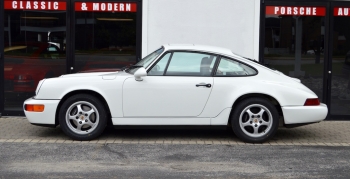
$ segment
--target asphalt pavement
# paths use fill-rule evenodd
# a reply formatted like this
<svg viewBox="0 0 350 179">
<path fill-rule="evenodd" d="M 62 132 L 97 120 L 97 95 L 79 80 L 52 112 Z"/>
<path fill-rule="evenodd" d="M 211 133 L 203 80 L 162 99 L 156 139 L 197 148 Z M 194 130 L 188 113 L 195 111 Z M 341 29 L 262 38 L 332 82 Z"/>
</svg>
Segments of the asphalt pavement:
<svg viewBox="0 0 350 179">
<path fill-rule="evenodd" d="M 276 146 L 254 145 L 197 145 L 151 144 L 87 144 L 27 143 L 0 142 L 0 178 L 153 178 L 240 178 L 350 178 L 350 147 L 312 146 Z"/>
<path fill-rule="evenodd" d="M 231 130 L 203 129 L 190 128 L 186 129 L 168 129 L 164 128 L 152 129 L 115 129 L 110 127 L 97 139 L 90 141 L 75 141 L 64 135 L 59 126 L 55 128 L 50 128 L 31 125 L 24 117 L 1 117 L 0 122 L 0 179 L 5 178 L 153 178 L 257 178 L 350 178 L 350 121 L 324 121 L 320 123 L 290 129 L 280 128 L 271 140 L 262 144 L 250 144 L 240 141 Z"/>
</svg>

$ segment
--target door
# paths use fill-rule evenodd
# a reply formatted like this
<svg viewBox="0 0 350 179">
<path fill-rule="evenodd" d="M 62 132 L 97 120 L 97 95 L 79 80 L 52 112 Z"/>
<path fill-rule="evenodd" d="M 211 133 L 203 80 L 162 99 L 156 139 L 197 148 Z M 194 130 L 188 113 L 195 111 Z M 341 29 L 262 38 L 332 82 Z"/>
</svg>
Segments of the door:
<svg viewBox="0 0 350 179">
<path fill-rule="evenodd" d="M 125 80 L 123 87 L 123 111 L 125 117 L 194 117 L 201 114 L 205 106 L 211 92 L 213 85 L 213 78 L 211 72 L 216 60 L 216 56 L 204 53 L 190 52 L 174 52 L 166 54 L 161 57 L 157 64 L 150 69 L 147 76 L 143 78 L 143 81 L 137 81 L 132 77 Z"/>
<path fill-rule="evenodd" d="M 305 3 L 301 2 L 296 5 L 290 5 L 286 2 L 276 3 L 276 2 L 266 4 L 264 11 L 264 33 L 262 37 L 264 40 L 264 48 L 260 50 L 263 55 L 263 62 L 271 67 L 280 71 L 289 76 L 299 78 L 301 82 L 317 94 L 321 102 L 327 102 L 325 98 L 327 94 L 325 79 L 325 64 L 328 47 L 327 44 L 327 31 L 328 27 L 326 15 L 326 4 Z"/>
</svg>

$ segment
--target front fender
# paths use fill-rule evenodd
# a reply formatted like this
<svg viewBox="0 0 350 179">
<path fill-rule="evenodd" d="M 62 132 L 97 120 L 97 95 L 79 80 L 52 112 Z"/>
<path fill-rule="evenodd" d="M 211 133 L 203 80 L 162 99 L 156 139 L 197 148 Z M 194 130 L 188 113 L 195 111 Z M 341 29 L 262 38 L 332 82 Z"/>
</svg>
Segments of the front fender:
<svg viewBox="0 0 350 179">
<path fill-rule="evenodd" d="M 61 78 L 54 78 L 46 79 L 42 85 L 39 92 L 35 98 L 44 100 L 51 99 L 61 100 L 68 94 L 74 91 L 84 90 L 88 90 L 93 91 L 100 94 L 107 102 L 111 112 L 112 117 L 123 117 L 122 108 L 122 85 L 121 87 L 122 82 L 120 78 L 116 78 L 113 80 L 103 80 L 101 76 L 91 76 L 89 77 L 83 77 Z"/>
</svg>

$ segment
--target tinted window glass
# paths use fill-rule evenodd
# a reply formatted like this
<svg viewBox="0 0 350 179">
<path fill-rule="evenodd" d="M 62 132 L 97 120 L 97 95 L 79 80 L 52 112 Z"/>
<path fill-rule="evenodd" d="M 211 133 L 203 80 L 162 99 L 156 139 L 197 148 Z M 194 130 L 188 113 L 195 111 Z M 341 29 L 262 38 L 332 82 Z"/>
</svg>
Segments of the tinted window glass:
<svg viewBox="0 0 350 179">
<path fill-rule="evenodd" d="M 113 71 L 120 70 L 119 66 L 126 66 L 136 63 L 136 12 L 109 12 L 106 7 L 106 11 L 93 12 L 81 11 L 75 12 L 75 54 L 75 66 L 74 70 L 80 72 L 104 71 Z M 109 70 L 99 67 L 104 64 L 108 64 L 111 66 Z"/>
<path fill-rule="evenodd" d="M 214 58 L 217 56 L 207 54 L 190 52 L 174 52 L 167 70 L 166 75 L 169 76 L 210 76 L 216 59 Z"/>
<path fill-rule="evenodd" d="M 242 63 L 232 60 L 225 58 L 221 58 L 218 68 L 216 72 L 216 76 L 241 76 L 254 75 L 258 73 L 253 69 Z"/>
<path fill-rule="evenodd" d="M 4 64 L 4 84 L 0 85 L 4 92 L 4 111 L 23 111 L 23 102 L 27 99 L 35 95 L 35 90 L 39 81 L 45 78 L 57 77 L 65 73 L 66 57 L 66 12 L 59 10 L 52 10 L 48 11 L 40 9 L 34 10 L 25 10 L 19 9 L 21 1 L 17 1 L 18 9 L 4 9 L 4 15 L 1 19 L 4 26 L 4 32 L 0 38 L 3 38 L 4 44 L 4 62 L 0 62 Z M 23 7 L 28 9 L 27 3 L 23 2 Z M 61 5 L 62 1 L 58 0 L 57 3 Z M 16 1 L 4 1 L 12 3 Z"/>
</svg>

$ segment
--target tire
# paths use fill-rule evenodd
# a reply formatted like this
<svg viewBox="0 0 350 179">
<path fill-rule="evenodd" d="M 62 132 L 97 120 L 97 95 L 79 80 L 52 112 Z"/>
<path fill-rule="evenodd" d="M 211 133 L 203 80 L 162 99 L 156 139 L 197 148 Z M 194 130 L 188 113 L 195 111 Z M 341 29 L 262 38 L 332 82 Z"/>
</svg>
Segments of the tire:
<svg viewBox="0 0 350 179">
<path fill-rule="evenodd" d="M 99 99 L 94 96 L 86 94 L 78 94 L 68 98 L 62 105 L 59 111 L 59 121 L 62 131 L 68 136 L 75 140 L 83 141 L 90 140 L 94 139 L 101 135 L 105 128 L 107 124 L 107 113 L 105 108 L 103 104 Z"/>
<path fill-rule="evenodd" d="M 245 142 L 252 143 L 262 143 L 272 138 L 275 134 L 278 128 L 279 124 L 279 117 L 278 112 L 275 106 L 269 101 L 265 99 L 261 98 L 248 98 L 238 104 L 235 108 L 231 117 L 231 122 L 232 128 L 234 132 L 238 138 Z"/>
</svg>

